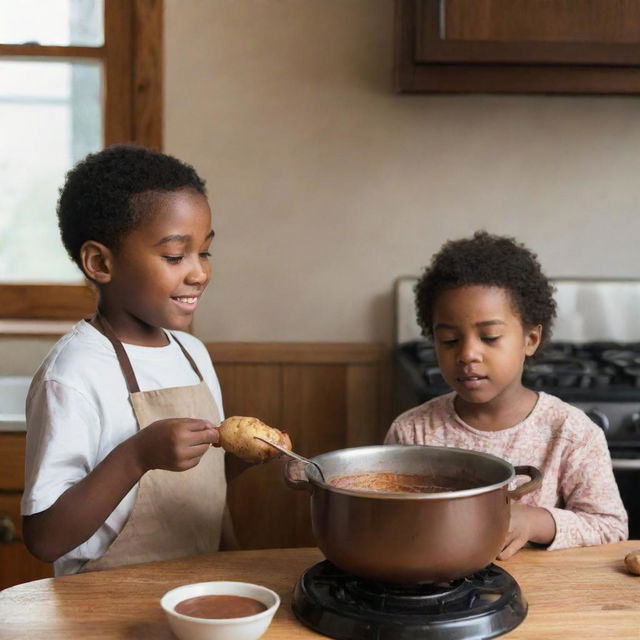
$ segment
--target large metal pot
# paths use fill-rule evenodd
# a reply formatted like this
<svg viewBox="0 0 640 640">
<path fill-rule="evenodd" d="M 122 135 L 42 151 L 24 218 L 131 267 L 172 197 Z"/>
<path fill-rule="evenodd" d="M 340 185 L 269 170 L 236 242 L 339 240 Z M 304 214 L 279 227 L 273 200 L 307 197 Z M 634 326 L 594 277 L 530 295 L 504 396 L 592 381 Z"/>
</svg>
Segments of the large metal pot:
<svg viewBox="0 0 640 640">
<path fill-rule="evenodd" d="M 290 487 L 310 490 L 312 527 L 319 547 L 328 560 L 343 570 L 361 577 L 387 582 L 412 584 L 446 581 L 472 574 L 491 563 L 502 549 L 509 524 L 510 502 L 533 490 L 541 483 L 541 473 L 533 466 L 514 466 L 502 459 L 485 453 L 446 447 L 387 445 L 350 448 L 325 453 L 310 459 L 321 468 L 327 481 L 323 481 L 316 467 L 291 460 L 285 466 L 285 480 Z M 383 493 L 339 488 L 329 484 L 333 476 L 372 472 L 385 472 L 418 474 L 433 478 L 435 484 L 445 486 L 453 479 L 459 490 L 439 493 Z M 528 475 L 530 480 L 510 492 L 507 488 L 516 475 Z"/>
</svg>

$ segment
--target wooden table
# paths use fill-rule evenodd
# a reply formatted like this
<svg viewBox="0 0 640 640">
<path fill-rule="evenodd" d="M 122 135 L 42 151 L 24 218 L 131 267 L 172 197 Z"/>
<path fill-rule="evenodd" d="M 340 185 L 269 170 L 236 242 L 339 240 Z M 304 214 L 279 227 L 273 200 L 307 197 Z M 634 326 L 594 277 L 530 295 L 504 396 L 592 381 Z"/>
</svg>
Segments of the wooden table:
<svg viewBox="0 0 640 640">
<path fill-rule="evenodd" d="M 120 569 L 40 580 L 13 587 L 0 592 L 0 638 L 4 640 L 26 638 L 62 639 L 117 638 L 174 639 L 158 601 L 167 590 L 186 583 L 216 580 L 239 580 L 262 584 L 278 592 L 282 598 L 282 604 L 263 640 L 292 640 L 324 637 L 309 630 L 297 621 L 291 611 L 291 593 L 296 582 L 305 569 L 324 558 L 317 549 L 300 549 L 225 552 L 181 560 L 144 564 Z M 640 640 L 640 578 L 626 573 L 623 558 L 629 551 L 640 548 L 640 540 L 615 544 L 551 552 L 542 550 L 524 549 L 507 562 L 500 563 L 518 582 L 529 605 L 529 614 L 522 624 L 504 637 L 513 640 L 567 640 L 573 638 L 596 638 Z"/>
</svg>

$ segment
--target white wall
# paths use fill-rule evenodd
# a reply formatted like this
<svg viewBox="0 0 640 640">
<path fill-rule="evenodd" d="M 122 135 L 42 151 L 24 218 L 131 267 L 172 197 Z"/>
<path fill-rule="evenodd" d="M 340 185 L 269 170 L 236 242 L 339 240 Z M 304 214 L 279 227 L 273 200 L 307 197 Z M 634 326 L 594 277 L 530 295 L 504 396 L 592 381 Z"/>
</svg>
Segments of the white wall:
<svg viewBox="0 0 640 640">
<path fill-rule="evenodd" d="M 638 272 L 640 141 L 640 100 L 626 97 L 470 96 L 402 96 L 391 91 L 393 0 L 166 0 L 166 150 L 194 164 L 208 181 L 215 220 L 214 278 L 196 319 L 196 333 L 206 340 L 313 341 L 365 341 L 391 338 L 391 284 L 396 275 L 418 272 L 445 239 L 469 234 L 478 227 L 515 236 L 536 250 L 549 275 L 636 276 Z"/>
</svg>

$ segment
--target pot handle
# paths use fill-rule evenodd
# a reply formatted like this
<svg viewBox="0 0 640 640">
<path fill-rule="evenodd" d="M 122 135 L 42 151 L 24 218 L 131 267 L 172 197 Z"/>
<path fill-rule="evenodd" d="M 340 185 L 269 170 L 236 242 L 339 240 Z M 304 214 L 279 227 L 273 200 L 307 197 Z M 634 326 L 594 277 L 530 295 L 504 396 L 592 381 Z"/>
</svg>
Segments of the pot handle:
<svg viewBox="0 0 640 640">
<path fill-rule="evenodd" d="M 306 479 L 305 464 L 297 460 L 289 459 L 291 460 L 286 461 L 283 468 L 283 474 L 285 482 L 291 489 L 301 490 L 305 489 L 311 492 L 313 491 L 313 486 Z"/>
<path fill-rule="evenodd" d="M 508 497 L 511 499 L 518 499 L 539 487 L 542 481 L 542 474 L 536 467 L 525 465 L 514 467 L 516 475 L 525 475 L 531 478 L 529 481 L 508 492 Z"/>
</svg>

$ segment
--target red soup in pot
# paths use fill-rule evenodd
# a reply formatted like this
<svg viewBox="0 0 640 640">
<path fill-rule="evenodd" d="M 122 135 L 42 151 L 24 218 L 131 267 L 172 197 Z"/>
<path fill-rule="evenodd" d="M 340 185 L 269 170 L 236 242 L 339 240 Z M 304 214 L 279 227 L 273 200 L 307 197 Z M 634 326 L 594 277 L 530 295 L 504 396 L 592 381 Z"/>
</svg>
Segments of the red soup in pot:
<svg viewBox="0 0 640 640">
<path fill-rule="evenodd" d="M 482 486 L 471 479 L 435 478 L 419 474 L 414 474 L 383 472 L 364 473 L 334 476 L 328 479 L 329 484 L 338 488 L 360 491 L 371 491 L 391 493 L 436 493 L 465 490 Z"/>
</svg>

